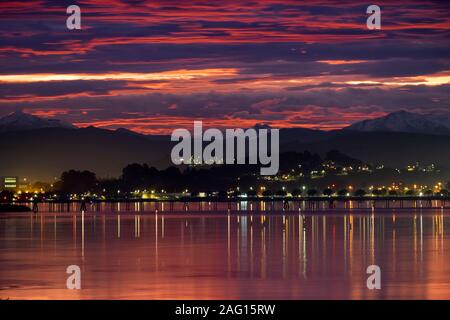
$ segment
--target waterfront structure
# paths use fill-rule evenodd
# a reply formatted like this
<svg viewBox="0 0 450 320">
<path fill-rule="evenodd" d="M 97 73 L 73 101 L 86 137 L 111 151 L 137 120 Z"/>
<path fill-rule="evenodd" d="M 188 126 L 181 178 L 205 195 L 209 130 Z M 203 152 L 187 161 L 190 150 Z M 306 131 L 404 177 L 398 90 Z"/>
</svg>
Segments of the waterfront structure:
<svg viewBox="0 0 450 320">
<path fill-rule="evenodd" d="M 18 188 L 19 184 L 19 178 L 16 176 L 3 176 L 1 180 L 1 188 L 4 190 L 10 190 Z"/>
</svg>

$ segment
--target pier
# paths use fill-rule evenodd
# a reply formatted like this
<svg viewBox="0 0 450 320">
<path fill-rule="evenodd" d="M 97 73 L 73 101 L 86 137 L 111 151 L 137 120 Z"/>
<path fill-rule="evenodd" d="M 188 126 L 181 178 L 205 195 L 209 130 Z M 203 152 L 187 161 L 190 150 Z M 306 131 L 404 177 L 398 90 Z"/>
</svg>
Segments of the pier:
<svg viewBox="0 0 450 320">
<path fill-rule="evenodd" d="M 214 197 L 165 199 L 125 199 L 103 200 L 76 200 L 54 201 L 50 200 L 23 202 L 16 202 L 16 204 L 27 205 L 34 212 L 109 212 L 113 213 L 122 212 L 169 213 L 200 213 L 237 212 L 241 213 L 250 212 L 272 213 L 281 212 L 320 211 L 347 211 L 352 210 L 367 211 L 445 209 L 450 209 L 450 197 L 436 196 L 421 197 L 399 196 L 392 196 L 376 197 L 372 196 L 358 197 L 322 197 L 270 197 L 238 198 L 218 198 Z"/>
</svg>

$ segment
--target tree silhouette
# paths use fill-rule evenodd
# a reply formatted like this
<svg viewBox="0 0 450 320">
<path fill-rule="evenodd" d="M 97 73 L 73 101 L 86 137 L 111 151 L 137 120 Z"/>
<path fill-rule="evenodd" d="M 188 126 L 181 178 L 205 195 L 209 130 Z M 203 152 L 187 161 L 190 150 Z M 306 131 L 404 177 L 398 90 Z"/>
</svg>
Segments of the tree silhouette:
<svg viewBox="0 0 450 320">
<path fill-rule="evenodd" d="M 383 193 L 381 189 L 374 189 L 372 192 L 373 195 L 375 196 L 379 196 L 383 195 Z"/>
<path fill-rule="evenodd" d="M 391 196 L 397 196 L 398 194 L 399 193 L 395 190 L 389 190 L 388 194 Z"/>
<path fill-rule="evenodd" d="M 95 173 L 88 171 L 81 171 L 71 170 L 62 173 L 61 178 L 61 183 L 62 181 L 61 187 L 63 192 L 70 193 L 82 193 L 94 190 L 98 182 Z"/>
<path fill-rule="evenodd" d="M 117 192 L 118 190 L 122 190 L 124 189 L 123 182 L 121 179 L 104 179 L 99 181 L 99 190 L 103 193 L 104 193 L 110 197 L 118 197 Z"/>
</svg>

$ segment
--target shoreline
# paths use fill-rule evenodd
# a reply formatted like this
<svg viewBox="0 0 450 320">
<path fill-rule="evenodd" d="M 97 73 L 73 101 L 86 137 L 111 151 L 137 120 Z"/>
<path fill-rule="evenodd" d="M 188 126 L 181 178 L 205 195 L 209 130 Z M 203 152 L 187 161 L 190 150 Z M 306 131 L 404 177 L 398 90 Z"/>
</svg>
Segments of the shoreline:
<svg viewBox="0 0 450 320">
<path fill-rule="evenodd" d="M 0 213 L 16 213 L 31 212 L 31 210 L 28 206 L 24 205 L 14 204 L 0 204 Z"/>
<path fill-rule="evenodd" d="M 427 214 L 439 212 L 443 214 L 450 214 L 450 207 L 445 208 L 390 208 L 366 209 L 362 208 L 356 209 L 344 209 L 342 208 L 328 209 L 288 211 L 277 210 L 271 211 L 229 210 L 200 211 L 196 210 L 188 211 L 181 211 L 179 210 L 169 211 L 84 211 L 86 212 L 74 211 L 69 212 L 63 211 L 43 211 L 35 212 L 31 211 L 13 212 L 0 212 L 4 216 L 11 214 L 15 216 L 29 216 L 29 214 L 51 216 L 58 214 L 58 216 L 82 216 L 83 214 L 87 216 L 108 216 L 112 217 L 121 216 L 133 216 L 137 215 L 150 216 L 162 216 L 205 217 L 242 216 L 286 216 L 309 215 L 338 216 L 365 215 L 363 216 L 374 215 L 383 216 L 421 214 Z"/>
</svg>

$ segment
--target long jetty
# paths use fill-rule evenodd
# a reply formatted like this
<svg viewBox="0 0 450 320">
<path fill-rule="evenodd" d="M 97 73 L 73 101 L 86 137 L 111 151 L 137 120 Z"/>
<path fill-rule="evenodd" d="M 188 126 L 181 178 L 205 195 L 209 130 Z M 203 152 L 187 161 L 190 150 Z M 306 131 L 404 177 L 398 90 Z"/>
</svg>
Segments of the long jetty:
<svg viewBox="0 0 450 320">
<path fill-rule="evenodd" d="M 450 196 L 367 196 L 359 197 L 355 196 L 335 197 L 318 196 L 316 197 L 272 197 L 222 198 L 212 197 L 152 199 L 132 199 L 128 198 L 105 200 L 92 199 L 78 200 L 48 200 L 20 202 L 16 204 L 28 205 L 34 212 L 42 211 L 55 212 L 154 212 L 174 213 L 193 212 L 210 213 L 219 212 L 280 212 L 316 211 L 331 210 L 359 210 L 414 209 L 450 209 Z"/>
</svg>

